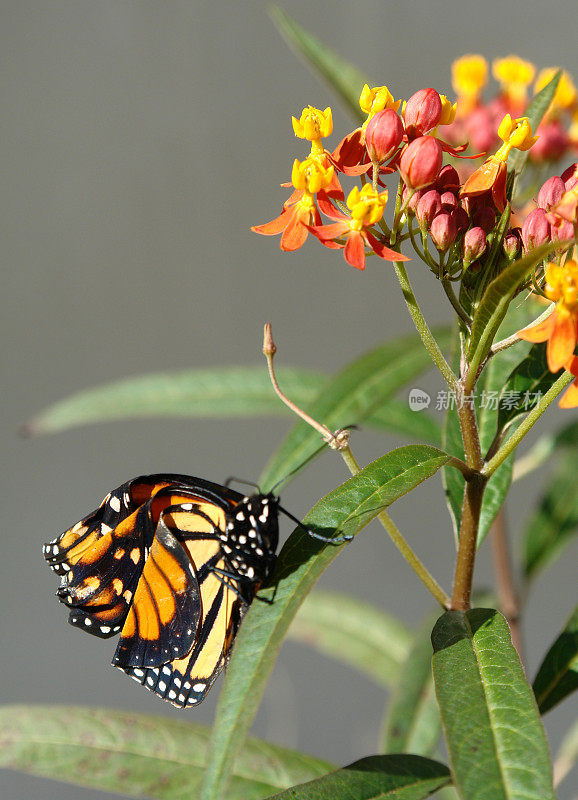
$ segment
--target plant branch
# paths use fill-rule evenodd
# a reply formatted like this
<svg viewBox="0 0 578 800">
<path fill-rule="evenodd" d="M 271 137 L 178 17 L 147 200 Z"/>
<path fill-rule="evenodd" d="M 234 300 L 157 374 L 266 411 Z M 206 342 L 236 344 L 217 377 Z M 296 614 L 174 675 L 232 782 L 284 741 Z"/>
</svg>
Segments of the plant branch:
<svg viewBox="0 0 578 800">
<path fill-rule="evenodd" d="M 396 273 L 410 314 L 424 345 L 428 351 L 433 361 L 452 390 L 457 386 L 457 378 L 447 362 L 422 313 L 414 293 L 405 268 L 402 262 L 394 262 Z"/>
<path fill-rule="evenodd" d="M 516 332 L 510 336 L 494 344 L 490 351 L 489 358 L 497 353 L 514 345 L 521 341 Z M 528 327 L 532 327 L 539 324 L 547 318 L 552 311 L 554 304 L 550 303 L 547 309 Z"/>
<path fill-rule="evenodd" d="M 539 402 L 528 414 L 517 429 L 488 462 L 482 470 L 482 474 L 487 477 L 491 476 L 516 448 L 546 410 L 565 388 L 574 380 L 574 376 L 570 373 L 564 372 L 555 382 L 544 395 Z"/>
<path fill-rule="evenodd" d="M 409 545 L 385 508 L 378 515 L 378 519 L 403 557 L 427 589 L 443 608 L 450 608 L 450 599 Z M 341 449 L 340 453 L 352 475 L 356 475 L 361 469 L 349 447 Z"/>
</svg>

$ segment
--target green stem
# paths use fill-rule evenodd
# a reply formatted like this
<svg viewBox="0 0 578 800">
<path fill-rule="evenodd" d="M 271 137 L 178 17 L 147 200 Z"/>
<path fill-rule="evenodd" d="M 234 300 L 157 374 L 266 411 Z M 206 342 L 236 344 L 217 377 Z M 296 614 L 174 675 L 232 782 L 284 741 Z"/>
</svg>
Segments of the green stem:
<svg viewBox="0 0 578 800">
<path fill-rule="evenodd" d="M 406 541 L 385 508 L 378 514 L 378 518 L 401 554 L 428 590 L 444 609 L 449 607 L 450 598 L 439 585 Z M 349 447 L 347 447 L 339 451 L 352 475 L 358 474 L 360 470 L 359 465 Z"/>
<path fill-rule="evenodd" d="M 457 378 L 450 367 L 442 353 L 422 313 L 414 293 L 405 268 L 402 262 L 394 262 L 394 267 L 410 314 L 424 345 L 428 351 L 433 361 L 450 387 L 455 390 L 457 383 Z"/>
<path fill-rule="evenodd" d="M 482 470 L 482 474 L 489 478 L 517 447 L 545 411 L 559 395 L 575 378 L 571 373 L 564 372 L 555 382 L 546 393 L 535 407 L 529 413 L 517 429 L 485 466 Z"/>
<path fill-rule="evenodd" d="M 469 329 L 472 323 L 471 319 L 460 303 L 456 296 L 450 281 L 447 277 L 442 277 L 441 282 L 447 297 L 455 311 Z"/>
</svg>

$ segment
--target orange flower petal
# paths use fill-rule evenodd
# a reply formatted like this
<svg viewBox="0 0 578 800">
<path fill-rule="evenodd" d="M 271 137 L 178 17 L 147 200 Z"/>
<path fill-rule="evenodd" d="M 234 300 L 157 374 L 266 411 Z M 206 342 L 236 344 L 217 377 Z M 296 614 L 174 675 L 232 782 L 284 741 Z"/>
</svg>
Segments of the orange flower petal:
<svg viewBox="0 0 578 800">
<path fill-rule="evenodd" d="M 363 271 L 365 268 L 365 243 L 362 234 L 358 231 L 351 231 L 344 249 L 344 255 L 347 262 L 352 266 Z"/>
<path fill-rule="evenodd" d="M 461 196 L 470 195 L 474 196 L 485 192 L 491 189 L 499 174 L 502 164 L 491 157 L 479 167 L 467 180 L 460 193 Z"/>
<path fill-rule="evenodd" d="M 572 356 L 576 345 L 576 328 L 572 313 L 561 313 L 558 308 L 553 331 L 548 341 L 547 354 L 548 368 L 554 373 L 561 369 Z"/>
<path fill-rule="evenodd" d="M 554 328 L 554 325 L 556 309 L 553 309 L 552 313 L 543 321 L 536 325 L 530 326 L 520 331 L 518 331 L 516 335 L 521 339 L 533 343 L 540 343 L 549 339 Z"/>
<path fill-rule="evenodd" d="M 293 212 L 293 208 L 284 210 L 280 216 L 269 222 L 262 225 L 252 226 L 251 229 L 254 232 L 265 235 L 275 235 L 280 233 L 285 230 L 286 227 Z"/>
<path fill-rule="evenodd" d="M 559 408 L 566 409 L 573 408 L 578 406 L 578 378 L 570 386 L 559 401 Z"/>
<path fill-rule="evenodd" d="M 309 231 L 306 225 L 310 220 L 310 213 L 302 209 L 298 206 L 294 206 L 291 210 L 291 218 L 286 226 L 281 239 L 280 246 L 282 251 L 293 251 L 299 249 L 306 241 Z"/>
</svg>

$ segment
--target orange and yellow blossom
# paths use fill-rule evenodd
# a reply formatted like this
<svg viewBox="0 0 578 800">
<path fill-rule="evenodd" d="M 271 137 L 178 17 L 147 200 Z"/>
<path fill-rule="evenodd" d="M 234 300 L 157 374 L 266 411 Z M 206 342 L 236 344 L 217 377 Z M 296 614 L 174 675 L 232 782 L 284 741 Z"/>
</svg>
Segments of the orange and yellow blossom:
<svg viewBox="0 0 578 800">
<path fill-rule="evenodd" d="M 489 157 L 467 180 L 461 190 L 460 195 L 475 197 L 491 192 L 493 201 L 501 214 L 506 206 L 506 197 L 505 193 L 507 174 L 506 162 L 512 149 L 527 150 L 534 145 L 538 137 L 533 136 L 528 117 L 514 119 L 507 113 L 498 127 L 498 135 L 504 142 L 495 154 Z"/>
<path fill-rule="evenodd" d="M 480 55 L 465 55 L 453 62 L 452 67 L 452 85 L 458 97 L 457 106 L 458 117 L 463 117 L 478 105 L 481 92 L 487 83 L 488 75 L 488 65 L 486 59 Z"/>
<path fill-rule="evenodd" d="M 542 322 L 519 331 L 517 335 L 521 339 L 534 343 L 548 342 L 547 349 L 547 361 L 549 370 L 554 373 L 567 365 L 573 358 L 578 336 L 578 262 L 570 258 L 563 266 L 550 262 L 547 266 L 545 272 L 546 284 L 544 288 L 545 295 L 557 304 L 551 314 Z"/>
<path fill-rule="evenodd" d="M 300 119 L 292 117 L 293 129 L 296 137 L 311 141 L 311 151 L 310 156 L 318 156 L 324 154 L 324 148 L 321 142 L 322 138 L 330 136 L 333 130 L 332 110 L 329 106 L 323 111 L 312 106 L 309 106 L 303 109 Z"/>
<path fill-rule="evenodd" d="M 407 261 L 407 257 L 387 247 L 366 229 L 378 223 L 382 216 L 387 203 L 388 195 L 387 190 L 382 193 L 375 192 L 370 185 L 366 184 L 361 190 L 357 187 L 353 188 L 347 199 L 347 206 L 352 216 L 347 216 L 336 209 L 328 216 L 339 221 L 325 225 L 313 226 L 309 229 L 324 245 L 334 248 L 343 248 L 346 261 L 352 266 L 363 271 L 365 267 L 365 246 L 369 246 L 375 254 L 384 259 L 394 261 Z M 344 244 L 334 240 L 342 238 L 346 240 Z"/>
<path fill-rule="evenodd" d="M 274 235 L 282 233 L 280 246 L 283 251 L 293 251 L 301 247 L 307 239 L 310 225 L 318 225 L 322 222 L 315 200 L 315 194 L 327 188 L 332 184 L 334 176 L 334 166 L 324 166 L 319 158 L 310 157 L 301 162 L 295 158 L 292 171 L 292 184 L 296 190 L 285 204 L 281 215 L 269 222 L 262 225 L 251 227 L 252 231 L 265 235 Z"/>
<path fill-rule="evenodd" d="M 533 64 L 515 55 L 511 55 L 504 58 L 494 60 L 492 64 L 492 73 L 495 79 L 500 83 L 502 95 L 511 109 L 518 112 L 525 108 L 527 100 L 527 88 L 533 81 L 535 74 L 535 68 Z"/>
</svg>

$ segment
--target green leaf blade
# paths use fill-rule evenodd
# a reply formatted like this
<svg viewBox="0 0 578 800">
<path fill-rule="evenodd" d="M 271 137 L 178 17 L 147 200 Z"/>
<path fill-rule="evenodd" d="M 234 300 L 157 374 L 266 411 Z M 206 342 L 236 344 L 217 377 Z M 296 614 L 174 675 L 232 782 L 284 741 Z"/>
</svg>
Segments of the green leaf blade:
<svg viewBox="0 0 578 800">
<path fill-rule="evenodd" d="M 184 800 L 197 795 L 206 763 L 211 731 L 207 726 L 160 717 L 87 707 L 51 706 L 6 706 L 0 709 L 0 766 L 95 789 L 139 797 L 144 796 L 161 800 Z M 232 800 L 258 800 L 281 788 L 326 774 L 333 767 L 328 763 L 303 754 L 250 739 L 235 764 L 228 796 Z"/>
<path fill-rule="evenodd" d="M 498 424 L 501 430 L 509 425 L 519 417 L 527 413 L 535 407 L 541 398 L 551 387 L 563 372 L 551 373 L 548 368 L 546 350 L 546 343 L 534 345 L 530 350 L 526 358 L 519 363 L 507 378 L 503 386 L 498 406 Z"/>
<path fill-rule="evenodd" d="M 526 680 L 517 654 L 511 643 L 508 625 L 502 616 L 492 609 L 476 609 L 466 612 L 446 612 L 437 622 L 432 633 L 434 679 L 456 787 L 462 800 L 484 800 L 490 796 L 493 800 L 554 800 L 551 771 L 547 742 L 533 694 Z"/>
<path fill-rule="evenodd" d="M 401 665 L 407 656 L 412 638 L 407 628 L 395 618 L 363 601 L 333 592 L 316 590 L 305 598 L 288 631 L 288 638 L 307 644 L 322 653 L 356 669 L 384 688 L 391 688 L 396 679 Z"/>
<path fill-rule="evenodd" d="M 365 115 L 360 111 L 359 98 L 363 85 L 369 81 L 358 68 L 339 56 L 319 39 L 297 23 L 279 6 L 273 5 L 270 10 L 270 14 L 276 26 L 291 48 L 300 55 L 315 73 L 328 83 L 330 87 L 334 90 L 355 119 L 360 123 L 364 121 Z"/>
<path fill-rule="evenodd" d="M 578 689 L 578 605 L 571 615 L 564 629 L 547 653 L 539 669 L 533 684 L 534 691 L 540 712 L 544 714 Z"/>
<path fill-rule="evenodd" d="M 274 795 L 268 800 L 354 800 L 422 800 L 441 788 L 450 784 L 451 780 L 447 767 L 441 763 L 415 755 L 400 755 L 372 756 L 364 758 L 319 779 Z"/>
<path fill-rule="evenodd" d="M 333 378 L 308 410 L 313 418 L 332 429 L 361 423 L 395 395 L 401 388 L 431 365 L 430 357 L 417 335 L 402 337 L 375 349 L 352 362 Z M 260 485 L 264 491 L 282 481 L 314 455 L 319 448 L 320 435 L 306 423 L 300 420 L 292 429 L 265 469 L 260 479 Z M 441 346 L 448 342 L 449 336 L 446 330 L 436 332 Z"/>
<path fill-rule="evenodd" d="M 259 595 L 269 602 L 253 602 L 244 620 L 237 638 L 219 702 L 210 759 L 201 800 L 214 800 L 223 794 L 231 763 L 254 717 L 266 682 L 285 634 L 300 605 L 324 570 L 344 547 L 323 545 L 298 527 L 281 550 L 269 586 Z M 305 518 L 304 523 L 308 528 L 326 535 L 355 535 L 387 506 L 435 473 L 446 463 L 449 457 L 441 451 L 425 445 L 414 445 L 397 449 L 376 460 L 318 502 Z"/>
</svg>

